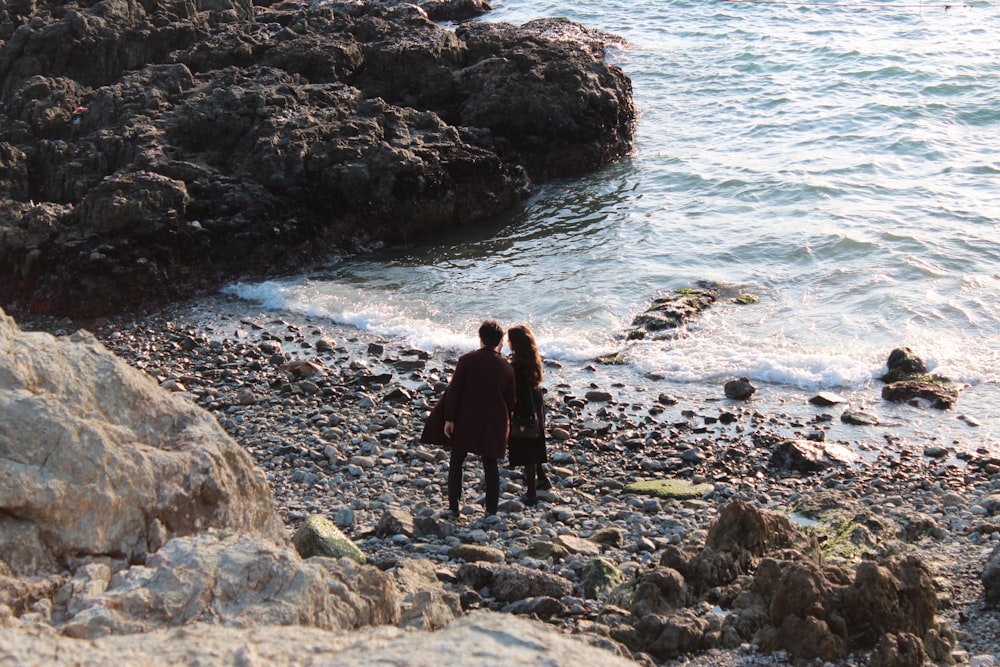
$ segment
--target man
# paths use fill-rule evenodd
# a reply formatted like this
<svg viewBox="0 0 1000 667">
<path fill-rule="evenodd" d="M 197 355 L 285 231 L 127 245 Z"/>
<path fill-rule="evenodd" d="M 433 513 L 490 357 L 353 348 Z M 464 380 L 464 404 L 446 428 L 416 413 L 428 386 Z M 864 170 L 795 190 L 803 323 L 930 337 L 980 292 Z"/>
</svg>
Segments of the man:
<svg viewBox="0 0 1000 667">
<path fill-rule="evenodd" d="M 441 515 L 455 517 L 459 516 L 464 462 L 469 453 L 477 454 L 482 458 L 486 485 L 486 511 L 488 515 L 496 514 L 499 497 L 499 479 L 498 460 L 505 455 L 509 430 L 509 418 L 516 396 L 513 369 L 500 353 L 504 335 L 503 330 L 496 321 L 484 321 L 479 329 L 480 349 L 462 355 L 443 398 L 435 407 L 425 425 L 421 441 L 451 448 L 448 479 L 449 509 Z"/>
</svg>

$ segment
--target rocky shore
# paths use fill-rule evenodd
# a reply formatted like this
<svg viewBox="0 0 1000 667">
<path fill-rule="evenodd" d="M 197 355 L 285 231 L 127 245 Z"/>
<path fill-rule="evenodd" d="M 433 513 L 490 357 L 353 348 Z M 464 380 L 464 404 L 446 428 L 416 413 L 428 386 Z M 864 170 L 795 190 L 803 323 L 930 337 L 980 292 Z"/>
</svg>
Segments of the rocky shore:
<svg viewBox="0 0 1000 667">
<path fill-rule="evenodd" d="M 636 394 L 612 381 L 611 367 L 591 366 L 587 385 L 565 383 L 561 366 L 549 362 L 548 398 L 552 490 L 542 493 L 537 507 L 525 507 L 518 499 L 523 490 L 517 469 L 502 472 L 500 514 L 486 518 L 476 494 L 468 491 L 459 520 L 442 519 L 447 453 L 419 445 L 421 422 L 449 379 L 454 357 L 435 355 L 324 321 L 283 319 L 222 296 L 142 318 L 91 321 L 87 324 L 109 348 L 171 392 L 208 410 L 263 471 L 289 536 L 316 514 L 335 524 L 377 570 L 395 574 L 414 561 L 428 564 L 446 589 L 436 616 L 423 607 L 421 628 L 445 627 L 447 619 L 477 610 L 533 618 L 629 659 L 648 664 L 738 665 L 801 663 L 844 665 L 999 664 L 1000 614 L 997 609 L 1000 531 L 1000 457 L 989 445 L 972 454 L 888 437 L 876 451 L 822 437 L 836 422 L 837 405 L 814 406 L 811 420 L 790 416 L 779 403 Z M 75 324 L 38 319 L 32 325 L 70 333 Z M 478 489 L 479 472 L 473 462 L 466 471 L 469 488 Z"/>
</svg>

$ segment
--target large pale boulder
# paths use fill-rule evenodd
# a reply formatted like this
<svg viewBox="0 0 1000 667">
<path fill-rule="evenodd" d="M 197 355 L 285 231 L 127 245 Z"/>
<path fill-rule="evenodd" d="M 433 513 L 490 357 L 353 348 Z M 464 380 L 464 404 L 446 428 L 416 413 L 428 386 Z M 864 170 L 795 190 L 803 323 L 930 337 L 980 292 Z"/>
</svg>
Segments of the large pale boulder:
<svg viewBox="0 0 1000 667">
<path fill-rule="evenodd" d="M 395 581 L 403 596 L 402 605 L 402 616 L 399 625 L 403 627 L 427 630 L 440 629 L 462 614 L 460 595 L 445 589 L 439 578 L 434 563 L 424 559 L 408 559 L 399 563 L 392 571 Z"/>
<path fill-rule="evenodd" d="M 25 575 L 62 570 L 79 558 L 103 556 L 120 561 L 141 562 L 171 538 L 221 528 L 284 542 L 286 536 L 264 477 L 247 453 L 230 438 L 211 415 L 187 400 L 162 389 L 150 378 L 113 356 L 91 334 L 81 331 L 66 338 L 20 330 L 12 319 L 0 310 L 0 559 L 7 562 L 15 574 Z"/>
<path fill-rule="evenodd" d="M 65 637 L 46 627 L 6 630 L 0 634 L 0 653 L 11 663 L 26 667 L 80 664 L 155 667 L 163 665 L 287 665 L 292 664 L 334 667 L 344 666 L 405 664 L 411 667 L 438 667 L 442 665 L 461 665 L 465 667 L 494 667 L 498 665 L 547 665 L 551 667 L 574 667 L 578 665 L 600 665 L 604 667 L 634 667 L 637 663 L 538 622 L 483 611 L 458 619 L 439 632 L 407 631 L 394 627 L 365 628 L 350 634 L 297 626 L 276 626 L 241 629 L 196 623 L 179 630 L 160 630 L 140 635 L 113 636 L 83 641 Z"/>
<path fill-rule="evenodd" d="M 134 566 L 111 582 L 97 575 L 90 585 L 76 585 L 69 594 L 57 599 L 56 617 L 65 605 L 67 618 L 60 626 L 65 635 L 84 638 L 149 631 L 161 627 L 206 622 L 235 627 L 249 627 L 271 625 L 305 625 L 331 630 L 350 630 L 369 625 L 397 624 L 401 616 L 400 593 L 391 575 L 373 567 L 360 565 L 349 559 L 313 558 L 303 561 L 291 547 L 247 536 L 221 536 L 213 531 L 198 536 L 172 539 L 143 566 Z"/>
</svg>

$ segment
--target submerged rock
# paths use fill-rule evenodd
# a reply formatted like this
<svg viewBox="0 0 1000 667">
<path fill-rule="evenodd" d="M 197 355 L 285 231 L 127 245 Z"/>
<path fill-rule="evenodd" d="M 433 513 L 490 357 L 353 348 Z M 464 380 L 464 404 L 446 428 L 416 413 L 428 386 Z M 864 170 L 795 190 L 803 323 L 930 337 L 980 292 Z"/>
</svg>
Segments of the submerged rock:
<svg viewBox="0 0 1000 667">
<path fill-rule="evenodd" d="M 887 373 L 882 376 L 882 381 L 887 384 L 906 379 L 911 379 L 915 376 L 921 376 L 927 374 L 926 363 L 908 347 L 892 349 L 887 361 Z"/>
<path fill-rule="evenodd" d="M 953 386 L 949 386 L 940 381 L 930 380 L 901 380 L 883 386 L 881 394 L 884 399 L 895 403 L 910 402 L 921 400 L 928 401 L 933 408 L 944 410 L 950 409 L 958 400 L 959 390 Z"/>
<path fill-rule="evenodd" d="M 843 403 L 845 399 L 840 395 L 830 392 L 820 392 L 809 399 L 809 403 L 817 406 L 826 407 L 832 406 L 838 404 Z"/>
<path fill-rule="evenodd" d="M 929 402 L 933 408 L 944 410 L 950 409 L 959 398 L 959 388 L 946 378 L 936 375 L 928 375 L 925 362 L 908 348 L 897 348 L 891 352 L 887 362 L 888 371 L 882 378 L 884 384 L 881 394 L 883 399 L 897 403 L 905 402 L 915 404 L 922 400 Z"/>
<path fill-rule="evenodd" d="M 741 377 L 741 378 L 727 381 L 724 386 L 724 392 L 727 398 L 734 400 L 739 400 L 744 401 L 750 399 L 757 390 L 751 383 L 748 377 Z"/>
<path fill-rule="evenodd" d="M 665 332 L 677 329 L 690 321 L 716 301 L 718 295 L 716 291 L 710 289 L 692 288 L 690 289 L 679 289 L 670 294 L 658 297 L 653 302 L 651 306 L 633 319 L 632 327 L 627 334 L 628 340 L 641 339 L 649 337 L 658 338 L 668 336 Z"/>
<path fill-rule="evenodd" d="M 841 415 L 841 422 L 852 425 L 865 426 L 875 426 L 880 423 L 877 417 L 861 410 L 853 409 L 846 409 Z"/>
</svg>

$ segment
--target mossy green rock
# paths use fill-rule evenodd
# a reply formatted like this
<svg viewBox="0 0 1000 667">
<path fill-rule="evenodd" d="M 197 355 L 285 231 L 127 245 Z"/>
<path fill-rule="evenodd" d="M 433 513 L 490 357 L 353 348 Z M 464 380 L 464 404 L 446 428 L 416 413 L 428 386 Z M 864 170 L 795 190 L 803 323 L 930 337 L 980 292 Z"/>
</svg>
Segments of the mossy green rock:
<svg viewBox="0 0 1000 667">
<path fill-rule="evenodd" d="M 367 559 L 364 553 L 330 520 L 319 514 L 309 515 L 293 536 L 292 541 L 300 556 L 306 558 L 317 556 L 336 558 L 345 557 L 364 565 Z"/>
<path fill-rule="evenodd" d="M 714 486 L 710 483 L 694 484 L 685 480 L 675 479 L 660 479 L 658 480 L 638 481 L 627 484 L 624 488 L 624 492 L 652 496 L 665 499 L 677 499 L 698 498 L 713 490 Z"/>
<path fill-rule="evenodd" d="M 559 561 L 567 557 L 569 553 L 567 549 L 561 545 L 550 542 L 536 542 L 532 544 L 523 552 L 525 556 L 539 560 L 546 560 L 550 558 L 555 561 Z"/>
<path fill-rule="evenodd" d="M 861 558 L 877 559 L 886 555 L 892 548 L 891 544 L 900 533 L 901 527 L 886 514 L 875 514 L 858 500 L 842 492 L 825 489 L 803 495 L 795 504 L 790 518 L 807 534 L 817 538 L 824 557 L 832 562 L 855 562 Z"/>
<path fill-rule="evenodd" d="M 590 599 L 594 599 L 609 592 L 624 583 L 627 579 L 624 573 L 612 563 L 602 558 L 598 558 L 589 562 L 584 568 L 581 574 L 581 581 L 585 596 Z"/>
<path fill-rule="evenodd" d="M 485 546 L 466 544 L 453 546 L 448 552 L 449 558 L 455 560 L 463 560 L 467 562 L 481 562 L 502 563 L 505 559 L 504 553 L 497 549 Z"/>
</svg>

